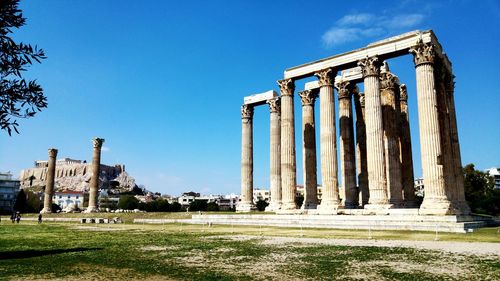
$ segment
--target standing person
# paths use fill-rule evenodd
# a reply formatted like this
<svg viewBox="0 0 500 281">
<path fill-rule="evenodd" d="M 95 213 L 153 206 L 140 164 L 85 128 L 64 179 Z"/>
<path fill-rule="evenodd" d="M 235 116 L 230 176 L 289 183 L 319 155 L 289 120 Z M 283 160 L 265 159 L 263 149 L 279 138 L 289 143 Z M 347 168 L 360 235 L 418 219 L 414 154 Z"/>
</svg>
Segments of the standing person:
<svg viewBox="0 0 500 281">
<path fill-rule="evenodd" d="M 12 213 L 11 218 L 10 218 L 13 224 L 14 223 L 15 223 L 16 216 L 15 213 Z"/>
<path fill-rule="evenodd" d="M 18 211 L 16 218 L 16 222 L 19 223 L 21 219 L 21 216 L 19 212 Z"/>
<path fill-rule="evenodd" d="M 41 224 L 42 222 L 42 214 L 40 213 L 38 217 L 38 224 Z"/>
</svg>

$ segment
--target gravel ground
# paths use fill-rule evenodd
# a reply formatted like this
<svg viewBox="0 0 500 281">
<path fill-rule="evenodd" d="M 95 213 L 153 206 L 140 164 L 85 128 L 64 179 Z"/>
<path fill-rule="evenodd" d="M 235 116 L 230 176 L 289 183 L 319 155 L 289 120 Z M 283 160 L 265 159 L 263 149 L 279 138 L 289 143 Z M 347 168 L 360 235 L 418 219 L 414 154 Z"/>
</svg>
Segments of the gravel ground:
<svg viewBox="0 0 500 281">
<path fill-rule="evenodd" d="M 349 239 L 306 238 L 290 237 L 284 237 L 262 236 L 264 237 L 257 237 L 262 240 L 261 243 L 267 245 L 298 244 L 316 244 L 327 245 L 350 246 L 386 247 L 401 247 L 440 251 L 452 253 L 474 255 L 500 257 L 500 243 L 476 242 L 464 242 L 442 241 L 417 241 L 403 240 Z M 239 236 L 231 236 L 231 239 L 240 240 L 255 239 L 256 236 L 237 235 Z"/>
</svg>

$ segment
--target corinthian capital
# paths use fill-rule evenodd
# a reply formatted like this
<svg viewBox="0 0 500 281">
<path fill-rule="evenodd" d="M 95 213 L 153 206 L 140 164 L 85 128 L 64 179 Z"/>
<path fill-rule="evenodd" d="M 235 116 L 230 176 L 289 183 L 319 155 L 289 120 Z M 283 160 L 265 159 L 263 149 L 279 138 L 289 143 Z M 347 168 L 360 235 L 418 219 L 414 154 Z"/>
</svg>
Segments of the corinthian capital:
<svg viewBox="0 0 500 281">
<path fill-rule="evenodd" d="M 95 137 L 94 139 L 93 137 L 93 147 L 99 149 L 101 149 L 102 145 L 103 144 L 105 140 L 103 138 L 99 138 Z"/>
<path fill-rule="evenodd" d="M 330 68 L 326 69 L 315 73 L 314 75 L 317 77 L 318 77 L 318 83 L 320 87 L 327 86 L 332 86 L 334 81 L 334 76 L 336 73 Z"/>
<path fill-rule="evenodd" d="M 293 95 L 295 88 L 294 81 L 291 79 L 284 79 L 282 80 L 278 80 L 277 82 L 280 88 L 280 95 L 283 96 L 293 96 Z"/>
<path fill-rule="evenodd" d="M 354 93 L 357 89 L 356 85 L 352 83 L 349 81 L 340 81 L 336 86 L 336 87 L 338 91 L 338 100 L 346 98 L 350 99 Z"/>
<path fill-rule="evenodd" d="M 421 39 L 419 39 L 416 44 L 416 45 L 409 49 L 409 52 L 413 54 L 414 58 L 414 62 L 415 66 L 417 66 L 421 64 L 433 64 L 435 59 L 435 53 L 434 46 L 430 43 L 426 43 L 424 44 Z"/>
<path fill-rule="evenodd" d="M 400 101 L 408 102 L 407 101 L 408 99 L 407 88 L 405 84 L 401 84 L 399 88 L 400 90 Z"/>
<path fill-rule="evenodd" d="M 399 78 L 390 72 L 384 72 L 380 74 L 380 88 L 383 89 L 394 89 L 399 83 Z"/>
<path fill-rule="evenodd" d="M 374 56 L 372 57 L 367 57 L 358 61 L 358 66 L 360 66 L 362 70 L 362 73 L 363 77 L 376 76 L 378 76 L 380 71 L 378 57 Z"/>
<path fill-rule="evenodd" d="M 302 106 L 310 106 L 314 105 L 315 100 L 317 96 L 317 94 L 315 91 L 311 90 L 306 90 L 299 92 L 299 94 L 300 98 L 301 96 Z"/>
<path fill-rule="evenodd" d="M 48 154 L 49 158 L 56 158 L 57 156 L 58 150 L 54 148 L 49 148 L 48 150 Z"/>
<path fill-rule="evenodd" d="M 270 113 L 280 113 L 280 100 L 279 98 L 275 98 L 273 99 L 267 100 L 268 105 L 269 103 Z"/>
<path fill-rule="evenodd" d="M 242 105 L 241 110 L 242 119 L 252 119 L 254 110 L 253 106 L 249 105 Z"/>
</svg>

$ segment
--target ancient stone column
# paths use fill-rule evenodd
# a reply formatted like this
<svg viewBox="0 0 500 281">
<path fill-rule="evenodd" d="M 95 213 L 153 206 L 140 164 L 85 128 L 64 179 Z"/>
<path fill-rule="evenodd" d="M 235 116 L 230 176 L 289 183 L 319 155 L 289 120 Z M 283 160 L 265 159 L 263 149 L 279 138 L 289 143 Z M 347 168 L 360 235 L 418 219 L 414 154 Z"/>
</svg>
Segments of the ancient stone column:
<svg viewBox="0 0 500 281">
<path fill-rule="evenodd" d="M 92 175 L 90 183 L 89 200 L 88 207 L 85 212 L 88 213 L 95 212 L 99 212 L 98 205 L 97 207 L 98 199 L 99 178 L 100 172 L 100 168 L 101 152 L 102 144 L 104 143 L 104 139 L 98 138 L 93 138 L 93 150 L 92 171 Z"/>
<path fill-rule="evenodd" d="M 279 98 L 275 98 L 267 101 L 269 105 L 270 111 L 270 187 L 271 199 L 270 204 L 266 207 L 266 211 L 275 211 L 281 208 L 282 193 L 281 188 L 281 161 L 280 157 L 281 141 L 280 106 L 280 102 Z"/>
<path fill-rule="evenodd" d="M 319 208 L 322 213 L 329 213 L 336 214 L 340 203 L 338 184 L 337 146 L 336 143 L 336 128 L 335 105 L 333 83 L 335 74 L 332 69 L 327 69 L 314 74 L 319 78 L 320 94 L 320 150 L 322 182 L 322 199 Z"/>
<path fill-rule="evenodd" d="M 438 116 L 440 132 L 441 146 L 442 150 L 443 170 L 447 197 L 451 202 L 452 206 L 455 210 L 454 213 L 459 213 L 456 198 L 456 183 L 455 178 L 454 157 L 451 142 L 451 134 L 449 108 L 445 83 L 447 71 L 441 59 L 435 59 L 434 66 L 434 72 L 437 101 Z"/>
<path fill-rule="evenodd" d="M 292 210 L 296 209 L 295 197 L 296 187 L 296 161 L 295 140 L 294 117 L 294 90 L 295 88 L 294 81 L 290 79 L 276 81 L 280 87 L 281 105 L 281 169 L 282 191 L 282 201 L 281 210 Z"/>
<path fill-rule="evenodd" d="M 389 71 L 389 68 L 385 60 L 381 69 L 380 80 L 382 111 L 382 117 L 384 133 L 384 150 L 386 170 L 386 180 L 389 203 L 396 207 L 402 207 L 403 200 L 400 156 L 399 139 L 399 131 L 400 123 L 399 119 L 400 115 L 399 94 L 399 79 Z"/>
<path fill-rule="evenodd" d="M 411 140 L 409 120 L 408 99 L 407 89 L 405 84 L 400 84 L 400 119 L 401 123 L 400 130 L 400 153 L 402 185 L 404 197 L 404 206 L 408 208 L 416 207 L 415 196 L 413 166 L 412 155 Z"/>
<path fill-rule="evenodd" d="M 47 177 L 44 195 L 44 206 L 40 213 L 52 213 L 52 199 L 54 192 L 55 177 L 56 163 L 57 154 L 58 150 L 51 147 L 48 151 L 48 166 Z"/>
<path fill-rule="evenodd" d="M 242 143 L 241 166 L 241 195 L 240 200 L 235 209 L 240 212 L 248 212 L 255 208 L 253 201 L 253 127 L 253 106 L 249 105 L 244 105 L 241 107 L 242 123 Z"/>
<path fill-rule="evenodd" d="M 452 213 L 451 201 L 447 198 L 443 167 L 443 153 L 442 149 L 438 116 L 438 106 L 434 76 L 434 66 L 433 68 L 435 54 L 432 43 L 423 44 L 420 40 L 410 51 L 414 56 L 414 60 L 416 71 L 419 122 L 422 164 L 425 190 L 425 196 L 419 212 L 425 215 L 444 215 Z"/>
<path fill-rule="evenodd" d="M 368 203 L 369 198 L 368 179 L 367 164 L 366 139 L 365 116 L 365 108 L 364 95 L 361 93 L 354 93 L 354 99 L 356 115 L 356 153 L 357 173 L 358 187 L 361 197 L 360 203 L 362 207 Z"/>
<path fill-rule="evenodd" d="M 459 214 L 466 215 L 470 214 L 470 208 L 467 203 L 465 199 L 464 188 L 464 182 L 460 148 L 459 142 L 455 108 L 454 97 L 454 77 L 450 72 L 448 76 L 447 75 L 446 86 L 447 98 L 449 106 L 450 129 L 451 131 L 451 143 L 453 154 L 454 176 L 455 174 L 456 190 L 455 199 L 457 203 L 456 205 L 458 208 Z"/>
<path fill-rule="evenodd" d="M 379 65 L 377 57 L 368 57 L 359 61 L 357 65 L 361 66 L 364 80 L 365 98 L 365 113 L 366 135 L 367 161 L 369 184 L 369 188 L 370 196 L 368 205 L 365 205 L 365 209 L 376 209 L 381 210 L 389 208 L 386 185 L 383 132 L 382 112 L 380 91 L 379 84 Z"/>
<path fill-rule="evenodd" d="M 340 160 L 342 181 L 345 194 L 344 206 L 347 208 L 356 208 L 359 206 L 358 193 L 356 182 L 355 157 L 354 144 L 353 114 L 352 111 L 352 96 L 357 87 L 348 81 L 342 81 L 337 85 L 338 89 L 339 107 L 340 147 Z"/>
<path fill-rule="evenodd" d="M 317 177 L 316 154 L 315 126 L 314 109 L 314 105 L 317 94 L 314 90 L 306 90 L 299 93 L 302 103 L 302 121 L 303 143 L 303 167 L 304 189 L 304 200 L 301 209 L 316 209 L 318 204 L 317 187 Z"/>
</svg>

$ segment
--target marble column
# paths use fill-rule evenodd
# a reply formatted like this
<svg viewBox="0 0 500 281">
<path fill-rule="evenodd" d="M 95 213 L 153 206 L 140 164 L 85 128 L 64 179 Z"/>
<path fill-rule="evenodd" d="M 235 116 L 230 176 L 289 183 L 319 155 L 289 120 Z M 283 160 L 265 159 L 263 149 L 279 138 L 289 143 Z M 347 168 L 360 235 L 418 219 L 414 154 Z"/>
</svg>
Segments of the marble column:
<svg viewBox="0 0 500 281">
<path fill-rule="evenodd" d="M 104 139 L 100 138 L 93 138 L 93 150 L 92 171 L 92 175 L 90 183 L 89 200 L 88 207 L 85 211 L 86 213 L 99 212 L 98 205 L 98 197 L 99 181 L 101 156 L 101 152 L 102 144 L 104 143 Z"/>
<path fill-rule="evenodd" d="M 440 135 L 438 107 L 434 75 L 434 67 L 433 67 L 435 55 L 433 45 L 429 43 L 425 44 L 420 41 L 409 50 L 414 56 L 414 60 L 416 71 L 419 122 L 422 165 L 425 190 L 425 195 L 419 213 L 425 215 L 445 215 L 453 213 L 451 203 L 446 193 L 443 165 L 443 155 L 442 144 Z"/>
<path fill-rule="evenodd" d="M 254 108 L 250 105 L 244 105 L 241 107 L 242 127 L 242 143 L 241 166 L 241 197 L 236 207 L 236 211 L 243 212 L 248 212 L 255 209 L 253 201 L 253 116 Z"/>
<path fill-rule="evenodd" d="M 267 101 L 269 105 L 270 111 L 270 189 L 271 199 L 270 204 L 266 207 L 266 211 L 278 211 L 281 207 L 282 196 L 281 185 L 281 160 L 280 158 L 281 140 L 280 102 L 280 98 L 275 98 Z"/>
<path fill-rule="evenodd" d="M 353 94 L 356 90 L 356 86 L 348 81 L 342 81 L 337 85 L 338 89 L 339 109 L 340 144 L 340 159 L 342 183 L 345 194 L 344 206 L 347 208 L 357 208 L 359 205 L 358 192 L 356 184 L 356 178 L 354 140 L 353 115 L 352 110 L 352 98 Z"/>
<path fill-rule="evenodd" d="M 414 179 L 413 166 L 411 142 L 411 138 L 409 121 L 408 98 L 407 89 L 405 84 L 400 84 L 400 119 L 401 123 L 400 128 L 400 153 L 402 185 L 404 197 L 404 206 L 408 208 L 416 207 L 415 196 Z"/>
<path fill-rule="evenodd" d="M 446 86 L 447 98 L 449 106 L 450 129 L 451 131 L 451 143 L 453 154 L 453 161 L 454 171 L 456 186 L 456 199 L 458 209 L 458 213 L 464 215 L 469 215 L 471 211 L 469 206 L 465 199 L 463 171 L 461 159 L 461 155 L 459 142 L 455 108 L 454 95 L 454 76 L 450 72 L 446 80 Z"/>
<path fill-rule="evenodd" d="M 367 164 L 366 139 L 365 116 L 365 107 L 364 94 L 360 93 L 355 93 L 354 98 L 356 117 L 356 155 L 357 175 L 358 187 L 361 197 L 359 202 L 361 206 L 368 204 L 369 198 L 368 179 Z"/>
<path fill-rule="evenodd" d="M 365 205 L 365 209 L 374 209 L 382 211 L 391 207 L 388 202 L 386 183 L 386 179 L 384 151 L 382 112 L 380 91 L 379 78 L 379 63 L 377 57 L 368 57 L 359 61 L 358 64 L 362 69 L 362 74 L 364 79 L 365 99 L 365 114 L 366 134 L 367 164 L 369 183 L 369 191 L 370 193 L 369 204 Z"/>
<path fill-rule="evenodd" d="M 318 204 L 317 187 L 317 176 L 316 153 L 315 125 L 314 110 L 314 103 L 318 93 L 313 90 L 306 90 L 299 93 L 302 103 L 302 122 L 303 144 L 303 167 L 304 189 L 304 200 L 301 209 L 316 209 Z"/>
<path fill-rule="evenodd" d="M 333 84 L 335 73 L 332 69 L 327 69 L 314 74 L 319 78 L 320 95 L 320 154 L 321 164 L 322 186 L 322 199 L 318 209 L 323 213 L 327 213 L 336 214 L 340 204 L 340 200 L 338 186 L 338 176 L 336 132 L 335 102 Z"/>
<path fill-rule="evenodd" d="M 387 191 L 389 199 L 389 203 L 396 207 L 403 207 L 403 197 L 399 141 L 399 131 L 400 123 L 399 119 L 400 115 L 399 98 L 399 78 L 390 72 L 387 62 L 384 61 L 381 69 L 380 80 L 383 128 L 384 134 L 384 149 Z"/>
<path fill-rule="evenodd" d="M 295 202 L 296 182 L 296 159 L 295 140 L 294 117 L 294 91 L 295 87 L 293 79 L 278 80 L 277 82 L 280 87 L 281 105 L 281 174 L 282 196 L 282 201 L 281 210 L 295 210 L 297 207 Z"/>
<path fill-rule="evenodd" d="M 451 201 L 452 207 L 456 210 L 453 212 L 457 213 L 458 206 L 456 206 L 456 187 L 454 163 L 454 157 L 451 144 L 451 134 L 447 95 L 445 83 L 445 78 L 447 71 L 442 60 L 436 58 L 434 64 L 434 72 L 437 101 L 438 116 L 440 132 L 441 145 L 442 149 L 443 171 L 444 176 L 446 193 L 448 198 Z"/>
<path fill-rule="evenodd" d="M 48 157 L 49 157 L 48 161 L 47 176 L 45 189 L 44 196 L 44 206 L 40 213 L 52 213 L 52 200 L 54 193 L 55 175 L 56 165 L 56 161 L 58 150 L 51 147 L 48 151 Z"/>
</svg>

